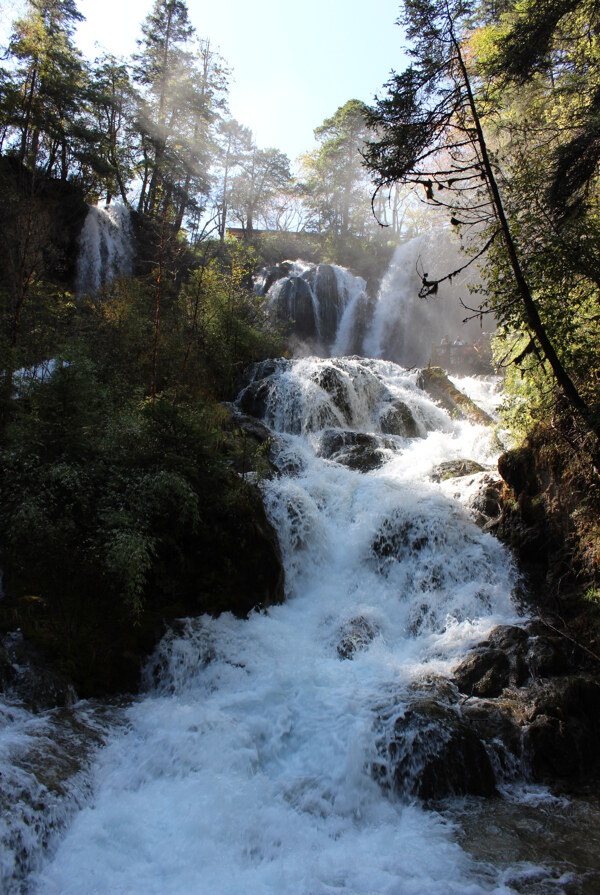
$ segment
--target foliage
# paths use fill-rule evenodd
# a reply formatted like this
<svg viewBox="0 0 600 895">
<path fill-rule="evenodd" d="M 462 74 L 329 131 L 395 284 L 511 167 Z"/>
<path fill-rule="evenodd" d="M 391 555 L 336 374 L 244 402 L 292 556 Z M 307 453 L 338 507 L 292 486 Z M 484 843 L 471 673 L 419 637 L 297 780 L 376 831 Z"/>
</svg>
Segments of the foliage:
<svg viewBox="0 0 600 895">
<path fill-rule="evenodd" d="M 306 178 L 304 186 L 305 200 L 314 215 L 316 229 L 334 236 L 365 235 L 365 228 L 371 222 L 370 205 L 370 185 L 363 166 L 362 154 L 368 134 L 365 104 L 353 98 L 337 110 L 333 116 L 325 120 L 315 131 L 315 136 L 320 145 L 318 149 L 303 158 L 304 173 Z"/>
<path fill-rule="evenodd" d="M 510 337 L 522 333 L 528 335 L 528 346 L 513 360 L 521 362 L 531 352 L 549 369 L 574 411 L 582 414 L 593 429 L 595 425 L 588 401 L 570 371 L 574 370 L 551 315 L 551 306 L 538 286 L 536 266 L 539 242 L 552 242 L 544 232 L 544 221 L 529 219 L 534 238 L 527 239 L 522 222 L 532 208 L 525 209 L 514 182 L 507 185 L 504 166 L 499 165 L 484 130 L 487 120 L 497 115 L 501 106 L 501 91 L 488 88 L 470 57 L 469 30 L 473 28 L 475 5 L 469 0 L 459 0 L 439 6 L 423 0 L 406 0 L 404 22 L 411 45 L 412 64 L 388 83 L 388 95 L 379 100 L 371 115 L 371 123 L 378 128 L 378 139 L 370 144 L 368 162 L 377 174 L 378 189 L 386 189 L 396 182 L 422 186 L 430 204 L 447 209 L 451 225 L 470 233 L 470 264 L 492 248 L 495 262 L 483 271 L 489 290 L 479 310 L 481 315 L 492 308 L 498 315 L 503 332 Z M 435 294 L 442 280 L 450 279 L 460 271 L 451 271 L 440 280 L 429 281 L 423 272 L 421 297 Z M 512 161 L 513 143 L 503 147 L 502 161 L 518 175 L 519 167 Z"/>
</svg>

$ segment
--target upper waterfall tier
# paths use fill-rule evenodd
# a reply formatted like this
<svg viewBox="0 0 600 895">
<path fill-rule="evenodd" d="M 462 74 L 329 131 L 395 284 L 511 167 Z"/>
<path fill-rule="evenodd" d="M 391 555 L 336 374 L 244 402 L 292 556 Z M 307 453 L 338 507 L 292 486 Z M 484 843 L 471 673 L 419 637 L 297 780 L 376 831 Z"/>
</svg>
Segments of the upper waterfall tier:
<svg viewBox="0 0 600 895">
<path fill-rule="evenodd" d="M 364 280 L 344 268 L 334 265 L 287 261 L 261 270 L 254 287 L 258 293 L 267 295 L 276 319 L 290 327 L 294 352 L 299 355 L 310 353 L 322 356 L 337 356 L 355 354 L 394 361 L 408 367 L 426 364 L 431 358 L 432 346 L 456 342 L 474 342 L 481 336 L 479 319 L 465 321 L 470 293 L 476 283 L 477 269 L 473 268 L 441 284 L 437 294 L 426 299 L 418 298 L 424 275 L 430 280 L 443 277 L 464 265 L 467 260 L 450 234 L 443 230 L 413 238 L 397 248 L 374 301 L 368 297 Z"/>
<path fill-rule="evenodd" d="M 263 269 L 257 278 L 255 288 L 258 293 L 268 295 L 271 308 L 278 320 L 292 326 L 292 332 L 298 343 L 297 347 L 304 343 L 311 351 L 323 355 L 356 353 L 361 349 L 367 318 L 368 303 L 365 280 L 336 265 L 322 264 L 317 265 L 299 261 L 288 261 Z"/>
<path fill-rule="evenodd" d="M 113 203 L 106 206 L 90 206 L 79 240 L 76 289 L 79 295 L 96 292 L 104 285 L 113 281 L 116 276 L 127 276 L 133 274 L 134 253 L 130 214 L 126 206 L 120 203 Z"/>
</svg>

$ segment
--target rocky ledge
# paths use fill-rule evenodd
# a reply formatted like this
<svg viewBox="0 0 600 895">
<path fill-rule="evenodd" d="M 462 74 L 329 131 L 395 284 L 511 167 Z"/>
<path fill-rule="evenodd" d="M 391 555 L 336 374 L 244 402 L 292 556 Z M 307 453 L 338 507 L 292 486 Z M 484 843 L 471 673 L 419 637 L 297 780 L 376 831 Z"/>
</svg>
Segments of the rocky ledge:
<svg viewBox="0 0 600 895">
<path fill-rule="evenodd" d="M 431 800 L 453 795 L 494 796 L 499 785 L 520 779 L 559 785 L 564 790 L 600 773 L 600 753 L 597 747 L 600 730 L 600 688 L 590 656 L 577 645 L 538 620 L 525 627 L 501 626 L 493 630 L 487 640 L 479 644 L 457 667 L 451 680 L 436 678 L 424 683 L 395 705 L 382 708 L 377 721 L 379 759 L 373 763 L 373 774 L 380 783 L 400 795 Z"/>
</svg>

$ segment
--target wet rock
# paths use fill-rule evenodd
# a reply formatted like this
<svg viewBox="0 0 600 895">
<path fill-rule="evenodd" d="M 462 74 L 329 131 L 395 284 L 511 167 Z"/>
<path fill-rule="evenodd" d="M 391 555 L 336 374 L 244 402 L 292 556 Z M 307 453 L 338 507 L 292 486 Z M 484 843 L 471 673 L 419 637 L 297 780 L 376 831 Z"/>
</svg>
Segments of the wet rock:
<svg viewBox="0 0 600 895">
<path fill-rule="evenodd" d="M 488 754 L 481 740 L 469 724 L 463 721 L 456 707 L 445 705 L 431 697 L 412 702 L 402 716 L 396 718 L 390 730 L 379 740 L 377 747 L 383 761 L 373 767 L 374 775 L 385 786 L 390 786 L 397 794 L 426 800 L 443 798 L 452 795 L 471 795 L 490 796 L 496 792 L 495 776 Z"/>
<path fill-rule="evenodd" d="M 511 703 L 509 698 L 498 699 L 490 698 L 467 699 L 461 703 L 461 716 L 468 723 L 488 749 L 488 754 L 493 762 L 498 777 L 502 779 L 514 779 L 523 776 L 522 713 L 520 706 Z"/>
<path fill-rule="evenodd" d="M 295 334 L 301 338 L 314 338 L 318 333 L 315 316 L 312 290 L 304 278 L 293 276 L 287 279 L 283 284 L 276 300 L 276 314 L 280 320 L 293 324 Z"/>
<path fill-rule="evenodd" d="M 440 464 L 434 469 L 431 475 L 431 479 L 436 482 L 439 482 L 454 478 L 477 474 L 484 471 L 484 467 L 475 461 L 466 459 L 457 460 L 449 461 Z"/>
<path fill-rule="evenodd" d="M 280 279 L 288 275 L 290 269 L 283 265 L 276 265 L 265 268 L 261 270 L 257 279 L 257 293 L 264 296 L 274 284 L 276 282 Z"/>
<path fill-rule="evenodd" d="M 537 482 L 534 453 L 530 447 L 524 446 L 503 453 L 498 460 L 498 469 L 502 477 L 512 489 L 517 498 L 524 492 L 535 494 L 537 490 Z"/>
<path fill-rule="evenodd" d="M 339 321 L 343 309 L 339 294 L 336 274 L 332 266 L 325 264 L 320 264 L 316 268 L 312 268 L 304 274 L 304 278 L 312 287 L 316 295 L 319 309 L 319 326 L 321 338 L 326 342 L 332 342 L 335 338 Z"/>
<path fill-rule="evenodd" d="M 483 523 L 485 524 L 498 519 L 502 511 L 502 496 L 503 483 L 499 478 L 487 474 L 483 479 L 479 491 L 470 504 L 472 508 L 483 517 Z"/>
<path fill-rule="evenodd" d="M 455 670 L 454 679 L 459 690 L 469 696 L 488 697 L 499 696 L 506 687 L 520 687 L 531 675 L 531 640 L 527 630 L 517 626 L 504 625 L 496 628 L 491 632 L 489 638 L 472 651 Z"/>
<path fill-rule="evenodd" d="M 371 546 L 372 552 L 376 558 L 384 563 L 391 560 L 401 560 L 404 556 L 419 552 L 431 543 L 437 544 L 438 540 L 437 532 L 429 532 L 424 529 L 418 520 L 391 517 L 385 520 Z"/>
<path fill-rule="evenodd" d="M 455 679 L 458 689 L 465 694 L 481 697 L 490 697 L 499 696 L 509 684 L 510 676 L 510 661 L 505 652 L 499 649 L 484 649 L 468 657 L 457 669 L 455 673 Z"/>
<path fill-rule="evenodd" d="M 440 367 L 428 367 L 421 370 L 417 378 L 417 386 L 426 392 L 454 418 L 465 419 L 477 424 L 488 424 L 492 422 L 491 417 L 480 408 L 469 398 L 455 387 Z"/>
<path fill-rule="evenodd" d="M 233 423 L 259 444 L 265 444 L 274 436 L 269 427 L 253 416 L 239 412 L 234 406 L 232 417 Z"/>
<path fill-rule="evenodd" d="M 381 466 L 385 461 L 385 456 L 381 449 L 382 445 L 378 437 L 368 433 L 330 429 L 322 433 L 318 447 L 318 454 L 357 471 L 366 472 L 373 470 Z"/>
<path fill-rule="evenodd" d="M 372 641 L 376 635 L 378 629 L 362 616 L 350 620 L 343 628 L 340 633 L 341 638 L 337 646 L 337 652 L 340 659 L 352 659 L 355 653 L 365 649 Z"/>
<path fill-rule="evenodd" d="M 422 437 L 418 424 L 414 417 L 410 407 L 402 401 L 398 401 L 391 407 L 385 410 L 379 420 L 382 433 L 410 438 Z"/>
<path fill-rule="evenodd" d="M 3 694 L 11 701 L 16 701 L 32 711 L 37 712 L 58 707 L 69 707 L 78 699 L 74 687 L 70 680 L 50 666 L 36 649 L 23 638 L 20 631 L 5 634 L 0 640 L 0 684 Z"/>
<path fill-rule="evenodd" d="M 600 735 L 600 685 L 595 678 L 578 670 L 581 661 L 572 643 L 548 631 L 541 622 L 533 622 L 527 628 L 500 626 L 459 665 L 455 672 L 454 681 L 459 691 L 471 698 L 462 704 L 462 715 L 496 756 L 504 770 L 511 768 L 513 778 L 517 767 L 520 774 L 536 781 L 568 780 L 576 781 L 586 776 L 600 774 L 600 751 L 597 747 Z"/>
<path fill-rule="evenodd" d="M 312 375 L 311 379 L 322 389 L 328 394 L 334 405 L 341 413 L 344 419 L 347 423 L 351 423 L 352 417 L 352 412 L 348 396 L 347 386 L 345 378 L 342 372 L 332 366 L 326 366 Z"/>
<path fill-rule="evenodd" d="M 265 378 L 250 383 L 241 393 L 237 400 L 237 406 L 242 413 L 255 418 L 262 419 L 266 414 L 269 399 L 273 387 L 271 378 Z"/>
<path fill-rule="evenodd" d="M 580 675 L 555 680 L 546 684 L 541 693 L 535 700 L 530 715 L 530 722 L 525 726 L 523 738 L 524 748 L 534 779 L 544 781 L 554 778 L 572 778 L 591 773 L 596 774 L 600 771 L 600 756 L 598 748 L 598 738 L 600 734 L 600 684 L 586 676 Z"/>
</svg>

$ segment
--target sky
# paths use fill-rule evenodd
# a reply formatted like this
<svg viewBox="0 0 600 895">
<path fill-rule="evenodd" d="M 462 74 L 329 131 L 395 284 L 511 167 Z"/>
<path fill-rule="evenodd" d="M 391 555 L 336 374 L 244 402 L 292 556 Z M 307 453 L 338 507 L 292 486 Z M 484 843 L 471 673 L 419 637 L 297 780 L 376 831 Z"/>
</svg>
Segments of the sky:
<svg viewBox="0 0 600 895">
<path fill-rule="evenodd" d="M 391 68 L 402 69 L 404 62 L 402 29 L 396 25 L 400 0 L 237 0 L 188 0 L 190 17 L 200 36 L 209 38 L 233 70 L 229 101 L 232 115 L 253 130 L 257 145 L 262 148 L 274 147 L 283 151 L 293 160 L 314 146 L 313 130 L 349 99 L 356 98 L 369 103 L 387 81 Z M 78 6 L 87 19 L 79 28 L 77 41 L 85 57 L 94 58 L 103 48 L 117 55 L 128 55 L 135 50 L 141 23 L 151 8 L 153 0 L 79 0 Z M 5 27 L 22 3 L 0 1 L 0 25 Z"/>
</svg>

